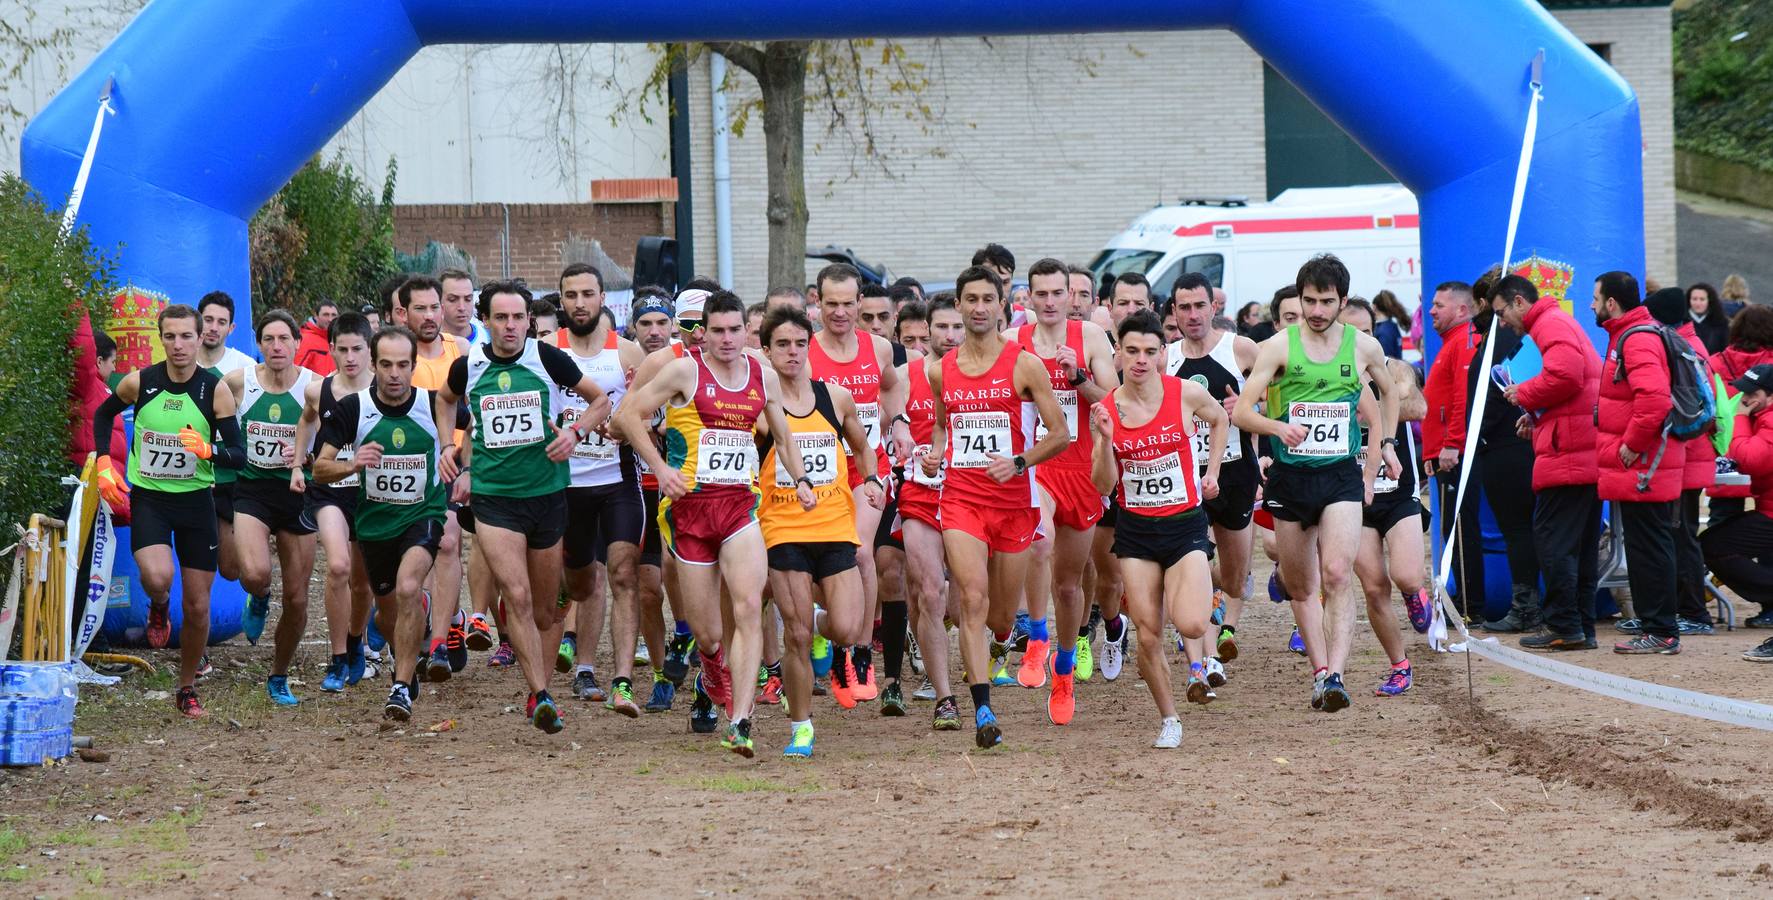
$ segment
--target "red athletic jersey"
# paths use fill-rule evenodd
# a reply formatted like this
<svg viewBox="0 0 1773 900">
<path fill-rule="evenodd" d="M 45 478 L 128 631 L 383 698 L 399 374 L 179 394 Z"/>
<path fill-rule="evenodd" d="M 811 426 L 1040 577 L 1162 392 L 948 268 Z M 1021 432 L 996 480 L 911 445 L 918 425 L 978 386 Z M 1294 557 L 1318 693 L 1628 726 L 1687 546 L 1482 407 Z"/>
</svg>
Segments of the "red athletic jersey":
<svg viewBox="0 0 1773 900">
<path fill-rule="evenodd" d="M 875 449 L 882 464 L 879 468 L 884 473 L 885 454 L 882 450 L 880 398 L 881 374 L 875 342 L 880 339 L 870 333 L 858 330 L 855 334 L 857 341 L 857 351 L 853 359 L 843 362 L 833 360 L 826 352 L 816 337 L 809 342 L 808 357 L 811 378 L 848 389 L 853 398 L 870 447 Z"/>
<path fill-rule="evenodd" d="M 1041 464 L 1055 468 L 1090 469 L 1093 449 L 1093 436 L 1088 426 L 1088 405 L 1083 402 L 1077 388 L 1070 383 L 1056 359 L 1041 358 L 1035 348 L 1034 336 L 1035 324 L 1026 324 L 1017 331 L 1017 342 L 1040 359 L 1048 371 L 1050 385 L 1059 403 L 1066 422 L 1069 440 L 1065 451 Z M 1082 321 L 1066 320 L 1064 344 L 1075 352 L 1079 368 L 1087 368 Z M 1037 417 L 1033 439 L 1039 441 L 1047 431 Z"/>
<path fill-rule="evenodd" d="M 645 491 L 657 492 L 659 487 L 656 475 L 650 470 L 642 457 L 636 452 L 635 457 L 636 468 L 640 475 L 641 488 Z M 693 349 L 682 342 L 674 341 L 667 346 L 672 352 L 674 358 L 682 358 L 688 353 L 699 354 L 699 350 Z M 652 421 L 652 430 L 656 435 L 658 427 L 663 423 L 664 413 L 662 409 L 657 413 Z"/>
<path fill-rule="evenodd" d="M 939 470 L 933 478 L 923 475 L 921 460 L 930 447 L 933 435 L 934 417 L 934 398 L 925 367 L 925 360 L 919 359 L 906 367 L 908 383 L 907 417 L 910 421 L 909 428 L 916 450 L 905 468 L 905 485 L 903 490 L 910 493 L 916 490 L 940 491 L 944 478 L 944 472 Z"/>
<path fill-rule="evenodd" d="M 1123 422 L 1112 396 L 1104 403 L 1113 423 L 1112 443 L 1119 469 L 1117 496 L 1121 508 L 1131 514 L 1152 517 L 1166 517 L 1196 508 L 1201 501 L 1192 449 L 1190 417 L 1182 411 L 1182 382 L 1174 376 L 1162 375 L 1162 399 L 1157 413 L 1148 423 L 1132 428 Z"/>
<path fill-rule="evenodd" d="M 947 468 L 942 494 L 943 506 L 958 503 L 991 507 L 1025 507 L 1035 505 L 1033 480 L 1026 471 L 1001 484 L 984 471 L 992 456 L 1011 458 L 1022 453 L 1032 441 L 1033 414 L 1031 405 L 1020 399 L 1014 384 L 1014 369 L 1022 346 L 1010 340 L 986 374 L 971 377 L 959 370 L 957 349 L 942 360 L 943 390 L 948 442 L 945 458 Z"/>
</svg>

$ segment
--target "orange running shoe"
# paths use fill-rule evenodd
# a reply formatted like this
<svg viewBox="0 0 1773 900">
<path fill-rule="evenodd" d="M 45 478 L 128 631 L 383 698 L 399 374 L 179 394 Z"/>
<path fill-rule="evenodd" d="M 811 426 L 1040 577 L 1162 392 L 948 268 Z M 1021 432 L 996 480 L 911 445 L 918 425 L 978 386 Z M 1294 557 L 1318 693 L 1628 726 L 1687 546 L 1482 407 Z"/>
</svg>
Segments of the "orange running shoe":
<svg viewBox="0 0 1773 900">
<path fill-rule="evenodd" d="M 471 617 L 468 622 L 465 643 L 468 649 L 478 652 L 485 652 L 493 649 L 496 643 L 493 633 L 484 618 L 478 617 Z"/>
<path fill-rule="evenodd" d="M 1075 712 L 1074 673 L 1054 674 L 1048 702 L 1049 719 L 1053 724 L 1062 726 L 1071 723 Z"/>
<path fill-rule="evenodd" d="M 175 697 L 175 706 L 181 714 L 189 718 L 198 719 L 204 718 L 207 714 L 205 710 L 197 696 L 194 686 L 178 688 Z"/>
<path fill-rule="evenodd" d="M 778 705 L 782 702 L 783 686 L 781 678 L 775 675 L 769 675 L 759 695 L 759 702 L 768 706 Z"/>
<path fill-rule="evenodd" d="M 1023 654 L 1017 676 L 1018 681 L 1024 688 L 1035 689 L 1044 686 L 1047 680 L 1047 665 L 1049 653 L 1050 640 L 1037 640 L 1030 637 L 1026 650 Z"/>
<path fill-rule="evenodd" d="M 163 649 L 169 645 L 171 633 L 169 602 L 155 605 L 151 601 L 146 628 L 146 640 L 151 649 Z"/>
<path fill-rule="evenodd" d="M 830 694 L 842 709 L 854 709 L 857 703 L 850 686 L 855 676 L 853 661 L 847 651 L 840 650 L 837 654 L 842 659 L 834 660 L 830 674 Z"/>
</svg>

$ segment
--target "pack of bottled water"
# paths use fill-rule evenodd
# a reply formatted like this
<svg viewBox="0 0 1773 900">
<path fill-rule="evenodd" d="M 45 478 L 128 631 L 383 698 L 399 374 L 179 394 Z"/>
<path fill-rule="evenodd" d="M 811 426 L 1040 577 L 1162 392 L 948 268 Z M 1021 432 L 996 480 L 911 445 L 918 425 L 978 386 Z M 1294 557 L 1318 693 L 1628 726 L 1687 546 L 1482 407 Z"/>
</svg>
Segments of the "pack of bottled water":
<svg viewBox="0 0 1773 900">
<path fill-rule="evenodd" d="M 78 681 L 71 663 L 0 662 L 0 766 L 30 766 L 68 756 L 72 751 L 72 727 L 78 695 Z"/>
</svg>

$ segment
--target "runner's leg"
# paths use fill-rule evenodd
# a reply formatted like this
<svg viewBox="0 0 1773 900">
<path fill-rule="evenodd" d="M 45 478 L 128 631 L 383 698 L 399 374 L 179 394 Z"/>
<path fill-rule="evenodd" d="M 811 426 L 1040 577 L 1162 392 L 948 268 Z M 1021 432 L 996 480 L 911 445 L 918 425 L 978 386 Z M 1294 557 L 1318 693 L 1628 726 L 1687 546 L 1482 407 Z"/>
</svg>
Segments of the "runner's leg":
<svg viewBox="0 0 1773 900">
<path fill-rule="evenodd" d="M 990 554 L 985 542 L 963 531 L 947 528 L 941 534 L 953 591 L 949 607 L 958 625 L 958 641 L 964 672 L 975 699 L 988 695 L 991 663 L 988 646 L 988 618 L 991 604 L 988 592 L 991 586 L 989 571 Z M 1020 583 L 1010 589 L 1019 594 Z M 1013 622 L 1013 608 L 1008 617 Z"/>
<path fill-rule="evenodd" d="M 501 636 L 511 643 L 520 663 L 523 676 L 532 693 L 546 689 L 552 668 L 543 648 L 541 623 L 553 624 L 553 609 L 537 611 L 541 606 L 553 607 L 554 593 L 543 595 L 532 593 L 531 574 L 534 568 L 523 533 L 478 521 L 476 529 L 475 548 L 482 551 L 482 558 L 505 603 L 505 620 L 501 625 Z M 556 548 L 554 575 L 550 582 L 557 582 L 559 569 Z"/>
<path fill-rule="evenodd" d="M 1331 673 L 1342 674 L 1351 645 L 1356 608 L 1353 564 L 1360 538 L 1362 504 L 1358 502 L 1339 502 L 1325 506 L 1317 530 L 1317 545 L 1324 597 L 1324 629 L 1328 644 L 1326 664 Z"/>
<path fill-rule="evenodd" d="M 1307 658 L 1313 672 L 1327 667 L 1328 647 L 1324 631 L 1324 611 L 1317 598 L 1317 591 L 1309 589 L 1318 583 L 1317 540 L 1318 527 L 1304 528 L 1297 522 L 1276 518 L 1274 532 L 1277 550 L 1277 566 L 1282 584 L 1290 599 L 1294 618 L 1305 645 Z M 1344 565 L 1352 565 L 1351 552 Z"/>
<path fill-rule="evenodd" d="M 1235 629 L 1241 617 L 1242 608 L 1249 598 L 1244 588 L 1248 580 L 1253 542 L 1253 526 L 1246 525 L 1243 529 L 1233 530 L 1215 525 L 1213 529 L 1217 567 L 1225 603 L 1223 624 Z"/>
<path fill-rule="evenodd" d="M 462 550 L 463 534 L 455 512 L 447 512 L 441 541 L 431 573 L 430 585 L 432 590 L 430 621 L 430 633 L 434 639 L 441 639 L 446 635 L 455 614 L 460 608 L 460 594 L 462 578 Z"/>
<path fill-rule="evenodd" d="M 811 579 L 808 573 L 770 569 L 768 576 L 774 601 L 781 614 L 783 623 L 783 653 L 781 665 L 790 722 L 809 721 L 813 679 L 810 657 L 813 612 Z"/>
<path fill-rule="evenodd" d="M 410 547 L 403 553 L 397 573 L 393 609 L 395 615 L 394 630 L 390 633 L 394 635 L 395 680 L 410 684 L 415 680 L 417 667 L 424 652 L 424 631 L 426 622 L 422 596 L 423 588 L 433 567 L 433 556 L 425 547 Z"/>
<path fill-rule="evenodd" d="M 182 566 L 180 572 L 182 594 L 181 598 L 182 618 L 180 633 L 180 686 L 192 686 L 197 672 L 206 651 L 210 628 L 210 600 L 212 584 L 216 573 Z"/>
<path fill-rule="evenodd" d="M 237 511 L 234 524 L 236 564 L 238 568 L 238 580 L 243 590 L 250 595 L 267 595 L 271 592 L 272 565 L 269 527 L 254 516 Z"/>
<path fill-rule="evenodd" d="M 753 522 L 725 540 L 719 554 L 719 575 L 729 598 L 723 605 L 729 609 L 732 621 L 727 650 L 729 670 L 732 674 L 732 702 L 730 716 L 734 721 L 749 719 L 752 715 L 757 686 L 755 675 L 760 665 L 762 647 L 761 636 L 761 595 L 767 578 L 765 567 L 756 564 L 766 556 L 760 528 Z"/>
<path fill-rule="evenodd" d="M 948 658 L 948 638 L 946 629 L 947 597 L 944 575 L 942 534 L 920 520 L 908 519 L 902 524 L 906 554 L 907 585 L 917 612 L 914 618 L 918 641 L 924 660 L 925 674 L 929 679 L 938 699 L 952 695 Z"/>
<path fill-rule="evenodd" d="M 280 533 L 277 538 L 279 562 L 281 573 L 281 598 L 283 605 L 275 635 L 271 675 L 286 675 L 305 630 L 308 618 L 308 591 L 314 564 L 316 540 L 314 534 L 300 535 Z"/>
<path fill-rule="evenodd" d="M 1177 715 L 1165 654 L 1166 644 L 1163 626 L 1166 614 L 1163 604 L 1165 572 L 1152 560 L 1126 558 L 1120 560 L 1119 570 L 1125 583 L 1126 610 L 1138 632 L 1137 651 L 1140 670 L 1161 718 L 1171 718 Z"/>
<path fill-rule="evenodd" d="M 354 547 L 349 537 L 349 525 L 338 506 L 326 505 L 315 509 L 318 543 L 325 554 L 327 562 L 323 598 L 331 655 L 340 657 L 346 653 L 348 634 L 358 633 L 351 630 L 355 609 L 355 592 L 353 582 Z"/>
<path fill-rule="evenodd" d="M 1385 550 L 1377 529 L 1363 527 L 1354 566 L 1355 573 L 1365 598 L 1366 610 L 1371 628 L 1391 663 L 1395 664 L 1404 658 L 1403 642 L 1390 601 L 1392 584 L 1386 570 Z"/>
</svg>

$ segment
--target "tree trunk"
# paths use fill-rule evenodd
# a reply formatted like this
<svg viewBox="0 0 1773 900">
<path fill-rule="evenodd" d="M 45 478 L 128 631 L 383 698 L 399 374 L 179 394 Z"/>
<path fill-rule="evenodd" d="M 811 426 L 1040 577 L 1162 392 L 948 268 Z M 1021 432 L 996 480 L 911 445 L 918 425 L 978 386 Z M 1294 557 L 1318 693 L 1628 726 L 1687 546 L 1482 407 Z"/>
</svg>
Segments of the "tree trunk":
<svg viewBox="0 0 1773 900">
<path fill-rule="evenodd" d="M 806 268 L 805 257 L 808 214 L 805 184 L 804 136 L 807 42 L 775 41 L 765 45 L 760 87 L 767 161 L 768 287 L 803 286 Z M 746 298 L 753 303 L 763 298 Z"/>
</svg>

